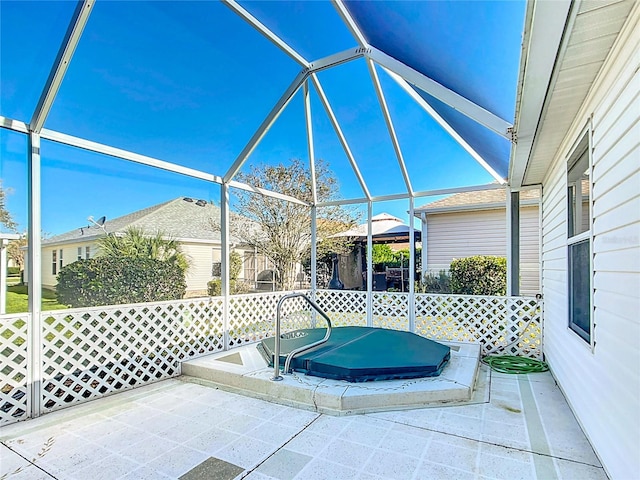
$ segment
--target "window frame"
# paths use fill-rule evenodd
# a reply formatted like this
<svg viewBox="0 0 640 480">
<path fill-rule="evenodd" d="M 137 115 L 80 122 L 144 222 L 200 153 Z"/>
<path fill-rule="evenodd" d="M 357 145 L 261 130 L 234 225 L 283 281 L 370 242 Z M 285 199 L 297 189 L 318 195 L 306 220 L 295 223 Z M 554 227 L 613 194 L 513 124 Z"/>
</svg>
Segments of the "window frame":
<svg viewBox="0 0 640 480">
<path fill-rule="evenodd" d="M 593 250 L 593 183 L 592 130 L 590 124 L 578 134 L 578 137 L 567 156 L 565 177 L 566 183 L 567 207 L 566 254 L 567 276 L 567 328 L 589 345 L 593 349 L 595 345 L 594 332 L 595 328 L 594 317 L 594 294 L 593 281 L 594 273 Z M 573 313 L 574 305 L 574 289 L 572 263 L 572 255 L 576 246 L 585 242 L 588 246 L 589 263 L 588 268 L 589 301 L 588 318 L 589 331 L 585 331 L 574 319 Z M 578 215 L 582 218 L 582 200 L 577 208 L 573 208 L 573 202 L 578 202 L 578 195 L 575 191 L 575 182 L 569 181 L 571 171 L 581 160 L 585 153 L 587 154 L 588 190 L 588 206 L 589 210 L 588 229 L 572 235 Z M 580 191 L 580 201 L 582 198 L 582 191 Z M 574 189 L 573 196 L 570 190 Z"/>
</svg>

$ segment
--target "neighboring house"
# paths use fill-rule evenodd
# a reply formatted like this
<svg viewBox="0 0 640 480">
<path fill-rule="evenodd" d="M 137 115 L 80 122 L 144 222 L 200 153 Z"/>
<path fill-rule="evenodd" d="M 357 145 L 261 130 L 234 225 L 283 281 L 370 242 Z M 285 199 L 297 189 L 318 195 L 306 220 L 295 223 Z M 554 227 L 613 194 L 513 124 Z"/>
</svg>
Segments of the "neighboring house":
<svg viewBox="0 0 640 480">
<path fill-rule="evenodd" d="M 513 151 L 509 182 L 515 188 L 538 185 L 542 188 L 541 218 L 542 238 L 542 291 L 544 298 L 544 354 L 556 380 L 610 478 L 619 479 L 639 478 L 640 469 L 640 300 L 640 2 L 628 1 L 575 2 L 564 6 L 569 11 L 563 16 L 554 11 L 561 3 L 540 1 L 529 14 L 524 42 L 515 127 L 517 142 Z M 550 23 L 559 22 L 557 47 L 550 49 Z M 578 220 L 586 213 L 590 219 L 586 225 Z M 544 403 L 545 394 L 543 388 L 536 393 Z M 581 204 L 586 199 L 587 213 Z M 584 181 L 590 189 L 580 188 Z"/>
<path fill-rule="evenodd" d="M 62 267 L 78 260 L 92 258 L 98 254 L 98 239 L 107 234 L 123 234 L 128 227 L 141 228 L 145 233 L 152 234 L 159 232 L 180 242 L 182 249 L 190 264 L 186 274 L 187 296 L 206 294 L 207 284 L 215 275 L 219 275 L 221 257 L 220 208 L 206 201 L 180 197 L 112 220 L 107 219 L 101 227 L 94 224 L 78 228 L 42 241 L 42 285 L 53 289 L 57 283 L 56 277 Z M 231 237 L 232 248 L 243 256 L 245 269 L 241 274 L 247 280 L 254 281 L 260 270 L 268 267 L 264 258 L 256 255 L 253 248 L 240 245 L 240 239 Z M 230 222 L 247 222 L 245 218 L 233 214 Z"/>
<path fill-rule="evenodd" d="M 507 248 L 506 193 L 505 189 L 498 189 L 455 194 L 415 209 L 415 216 L 423 219 L 423 235 L 425 239 L 422 244 L 423 272 L 434 273 L 444 270 L 448 271 L 452 260 L 479 255 L 488 255 L 506 257 Z M 521 191 L 520 199 L 520 293 L 526 295 L 534 295 L 540 292 L 539 247 L 539 193 L 537 189 Z"/>
</svg>

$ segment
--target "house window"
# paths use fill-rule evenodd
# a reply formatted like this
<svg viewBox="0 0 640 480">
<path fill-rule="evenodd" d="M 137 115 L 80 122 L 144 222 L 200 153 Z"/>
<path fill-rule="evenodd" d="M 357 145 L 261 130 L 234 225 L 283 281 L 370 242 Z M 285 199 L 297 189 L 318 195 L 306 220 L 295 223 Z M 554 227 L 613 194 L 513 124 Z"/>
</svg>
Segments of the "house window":
<svg viewBox="0 0 640 480">
<path fill-rule="evenodd" d="M 59 269 L 60 271 L 63 267 L 63 251 L 61 248 L 59 251 Z"/>
<path fill-rule="evenodd" d="M 88 260 L 92 257 L 91 256 L 90 246 L 85 246 L 85 259 Z"/>
<path fill-rule="evenodd" d="M 56 275 L 57 273 L 57 251 L 55 250 L 53 250 L 52 255 L 52 275 Z"/>
<path fill-rule="evenodd" d="M 82 259 L 82 247 L 78 247 L 77 250 L 77 259 L 78 261 Z"/>
<path fill-rule="evenodd" d="M 589 175 L 590 171 L 589 138 L 587 133 L 580 142 L 569 159 L 567 173 L 568 227 L 567 231 L 568 259 L 568 286 L 569 328 L 575 332 L 587 342 L 591 342 L 591 313 L 592 309 L 591 300 L 591 240 L 590 223 L 591 215 L 590 186 Z"/>
</svg>

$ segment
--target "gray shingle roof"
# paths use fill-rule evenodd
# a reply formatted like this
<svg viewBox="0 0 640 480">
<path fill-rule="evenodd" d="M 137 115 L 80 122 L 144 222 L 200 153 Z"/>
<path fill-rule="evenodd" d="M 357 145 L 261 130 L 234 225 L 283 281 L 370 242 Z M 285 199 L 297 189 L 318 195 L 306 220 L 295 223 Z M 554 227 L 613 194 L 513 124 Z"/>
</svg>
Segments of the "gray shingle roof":
<svg viewBox="0 0 640 480">
<path fill-rule="evenodd" d="M 455 194 L 440 200 L 432 202 L 415 209 L 417 211 L 427 211 L 439 209 L 467 207 L 471 207 L 483 205 L 505 205 L 506 197 L 506 189 L 496 189 L 494 190 L 474 191 Z M 524 190 L 520 192 L 520 201 L 531 201 L 539 199 L 539 192 L 535 189 L 530 190 Z"/>
<path fill-rule="evenodd" d="M 219 225 L 220 221 L 220 208 L 207 202 L 186 201 L 182 196 L 173 200 L 146 208 L 114 219 L 107 219 L 103 226 L 107 233 L 122 233 L 129 227 L 141 228 L 145 233 L 152 234 L 159 232 L 176 239 L 187 240 L 209 241 L 213 243 L 220 243 L 221 238 Z M 50 238 L 43 241 L 43 245 L 47 245 L 94 239 L 105 234 L 100 227 L 93 225 L 89 227 L 82 227 Z M 246 218 L 232 213 L 230 222 L 238 221 L 247 222 Z M 231 238 L 232 243 L 238 243 L 238 238 Z"/>
</svg>

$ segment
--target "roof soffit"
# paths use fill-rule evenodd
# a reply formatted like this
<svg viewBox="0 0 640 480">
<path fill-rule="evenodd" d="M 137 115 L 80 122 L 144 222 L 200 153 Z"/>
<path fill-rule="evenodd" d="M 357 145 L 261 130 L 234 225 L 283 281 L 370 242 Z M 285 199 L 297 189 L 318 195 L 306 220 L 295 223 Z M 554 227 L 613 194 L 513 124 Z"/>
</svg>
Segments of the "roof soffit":
<svg viewBox="0 0 640 480">
<path fill-rule="evenodd" d="M 598 2 L 582 2 L 567 14 L 568 22 L 557 56 L 546 53 L 547 61 L 554 60 L 553 73 L 549 72 L 548 86 L 542 89 L 540 59 L 535 60 L 536 48 L 540 48 L 540 37 L 549 36 L 545 28 L 548 23 L 542 22 L 537 9 L 527 27 L 531 29 L 529 48 L 523 55 L 523 64 L 527 66 L 522 74 L 516 117 L 516 127 L 518 142 L 512 152 L 510 182 L 513 187 L 540 184 L 544 178 L 586 98 L 633 5 L 633 0 L 611 0 Z M 537 2 L 548 8 L 550 3 L 559 6 L 559 2 Z M 542 51 L 537 51 L 537 55 L 544 55 Z"/>
</svg>

